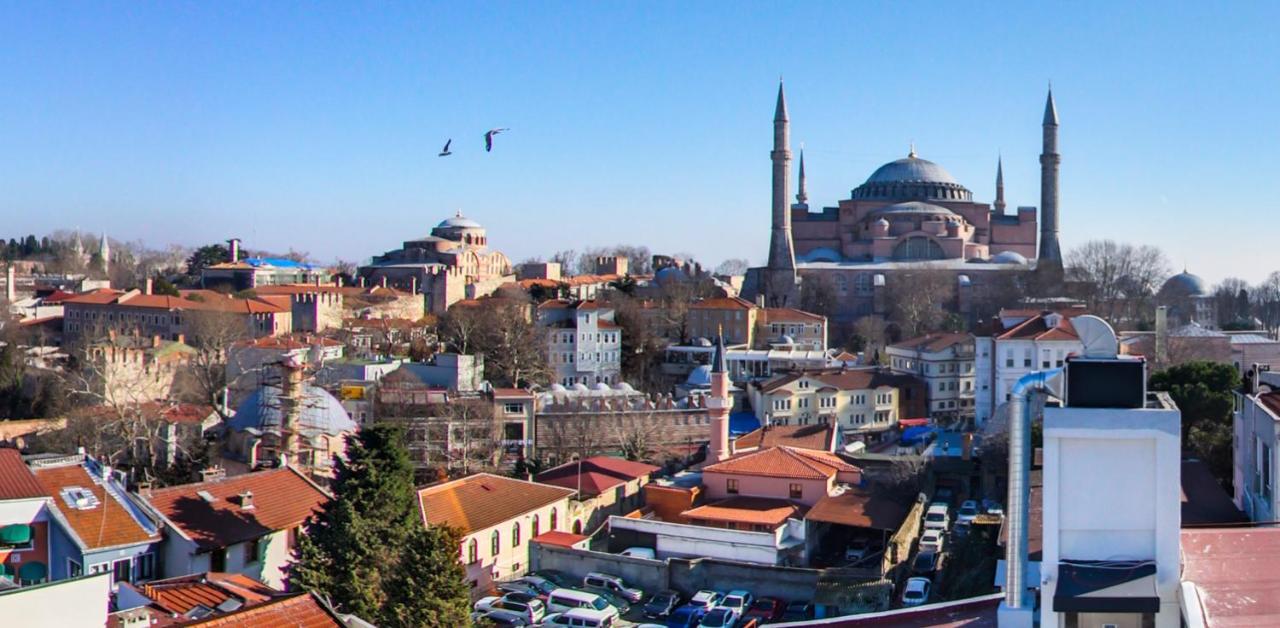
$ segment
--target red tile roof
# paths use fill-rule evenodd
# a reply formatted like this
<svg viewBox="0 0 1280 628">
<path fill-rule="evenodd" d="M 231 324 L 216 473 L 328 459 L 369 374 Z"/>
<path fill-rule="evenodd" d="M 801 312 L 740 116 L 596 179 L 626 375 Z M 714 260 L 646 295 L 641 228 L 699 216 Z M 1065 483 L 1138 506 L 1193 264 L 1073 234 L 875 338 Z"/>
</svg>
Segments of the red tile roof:
<svg viewBox="0 0 1280 628">
<path fill-rule="evenodd" d="M 787 446 L 796 448 L 831 452 L 834 446 L 834 427 L 828 424 L 817 424 L 813 425 L 777 425 L 758 428 L 741 436 L 733 442 L 733 450 L 742 451 L 754 448 L 766 448 L 778 446 Z"/>
<path fill-rule="evenodd" d="M 1049 327 L 1045 318 L 1053 312 L 1043 312 L 1022 322 L 1003 332 L 998 334 L 999 339 L 1067 340 L 1077 340 L 1078 337 L 1070 321 L 1070 317 L 1085 313 L 1065 312 L 1061 313 L 1061 319 L 1055 327 Z"/>
<path fill-rule="evenodd" d="M 816 521 L 856 527 L 886 530 L 897 530 L 905 520 L 909 508 L 890 499 L 878 498 L 871 493 L 858 488 L 850 488 L 845 490 L 844 494 L 824 497 L 817 501 L 807 514 L 806 519 Z"/>
<path fill-rule="evenodd" d="M 568 548 L 572 548 L 577 544 L 590 538 L 584 535 L 560 531 L 551 531 L 540 534 L 531 540 L 546 544 Z"/>
<path fill-rule="evenodd" d="M 247 607 L 269 601 L 280 593 L 263 583 L 238 573 L 206 572 L 153 581 L 141 586 L 141 593 L 153 601 L 155 606 L 171 614 L 183 615 L 200 605 L 213 610 L 228 600 L 238 600 Z"/>
<path fill-rule="evenodd" d="M 827 317 L 793 308 L 768 308 L 765 312 L 765 319 L 769 322 L 796 321 L 808 321 L 825 322 Z"/>
<path fill-rule="evenodd" d="M 974 342 L 973 336 L 968 333 L 932 333 L 926 335 L 906 340 L 890 345 L 891 348 L 928 352 L 938 352 L 962 344 L 970 344 Z"/>
<path fill-rule="evenodd" d="M 63 515 L 76 535 L 88 548 L 95 549 L 161 541 L 160 533 L 149 534 L 129 510 L 112 495 L 107 494 L 100 481 L 96 482 L 82 464 L 69 464 L 32 469 L 33 473 L 44 489 L 45 494 L 53 498 L 53 504 Z M 98 503 L 91 508 L 79 509 L 70 507 L 61 495 L 62 490 L 75 487 L 86 489 L 96 497 Z"/>
<path fill-rule="evenodd" d="M 228 626 L 260 628 L 340 628 L 345 626 L 338 616 L 328 609 L 311 593 L 303 593 L 254 606 L 231 613 L 184 624 L 188 626 Z"/>
<path fill-rule="evenodd" d="M 690 309 L 723 309 L 746 310 L 754 309 L 756 305 L 750 301 L 737 297 L 714 297 L 704 299 L 689 305 Z"/>
<path fill-rule="evenodd" d="M 567 498 L 573 494 L 573 490 L 484 473 L 426 487 L 419 490 L 419 502 L 426 525 L 449 525 L 466 534 L 502 523 L 512 518 Z"/>
<path fill-rule="evenodd" d="M 108 305 L 112 304 L 121 306 L 173 310 L 193 310 L 218 311 L 236 313 L 278 313 L 289 311 L 290 307 L 288 301 L 278 302 L 262 298 L 240 299 L 225 295 L 211 296 L 204 291 L 198 294 L 201 298 L 197 300 L 166 295 L 142 294 L 135 290 L 126 292 L 109 289 L 100 289 L 65 299 L 64 303 L 68 305 Z"/>
<path fill-rule="evenodd" d="M 45 489 L 23 461 L 18 450 L 10 448 L 0 448 L 0 500 L 13 500 L 43 498 L 47 495 Z"/>
<path fill-rule="evenodd" d="M 859 472 L 860 469 L 829 453 L 783 446 L 766 449 L 737 456 L 703 468 L 704 472 L 806 479 L 824 479 L 831 478 L 839 472 Z"/>
<path fill-rule="evenodd" d="M 739 496 L 716 502 L 685 511 L 682 516 L 691 520 L 741 523 L 774 526 L 781 525 L 791 518 L 801 518 L 805 511 L 805 507 L 780 499 Z"/>
<path fill-rule="evenodd" d="M 492 392 L 495 398 L 514 398 L 529 399 L 533 397 L 533 394 L 529 391 L 518 388 L 494 388 Z"/>
<path fill-rule="evenodd" d="M 290 467 L 155 490 L 145 501 L 202 549 L 222 548 L 300 525 L 330 499 L 322 490 Z M 247 490 L 252 493 L 252 508 L 241 508 L 239 495 Z M 214 499 L 211 503 L 198 495 L 199 491 L 207 491 Z"/>
<path fill-rule="evenodd" d="M 582 494 L 588 496 L 599 495 L 621 484 L 650 475 L 661 468 L 652 465 L 606 456 L 598 456 L 584 459 L 580 463 L 576 461 L 567 463 L 539 473 L 534 479 L 538 483 L 554 485 L 575 490 L 581 489 Z"/>
</svg>

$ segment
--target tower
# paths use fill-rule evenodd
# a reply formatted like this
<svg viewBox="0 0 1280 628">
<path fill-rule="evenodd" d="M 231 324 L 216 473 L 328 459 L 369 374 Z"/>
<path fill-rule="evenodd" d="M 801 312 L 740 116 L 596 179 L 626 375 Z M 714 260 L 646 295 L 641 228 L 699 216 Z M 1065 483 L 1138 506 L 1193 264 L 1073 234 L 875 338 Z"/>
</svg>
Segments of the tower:
<svg viewBox="0 0 1280 628">
<path fill-rule="evenodd" d="M 807 202 L 807 198 L 806 181 L 804 159 L 803 145 L 802 143 L 799 159 L 798 186 L 798 191 L 796 195 L 796 202 L 791 208 L 798 209 L 807 211 L 808 207 Z"/>
<path fill-rule="evenodd" d="M 1059 170 L 1060 158 L 1057 145 L 1058 128 L 1059 123 L 1051 88 L 1047 97 L 1043 121 L 1043 149 L 1040 157 L 1041 169 L 1041 226 L 1039 260 L 1061 265 L 1061 256 L 1058 235 Z"/>
<path fill-rule="evenodd" d="M 718 336 L 712 363 L 710 389 L 706 403 L 710 420 L 710 430 L 708 452 L 705 464 L 714 464 L 730 457 L 729 438 L 729 416 L 732 404 L 722 328 Z"/>
<path fill-rule="evenodd" d="M 1002 159 L 998 157 L 997 173 L 996 178 L 996 197 L 993 206 L 997 213 L 1003 214 L 1006 207 L 1004 196 L 1004 189 L 1002 165 Z"/>
<path fill-rule="evenodd" d="M 768 305 L 778 307 L 798 304 L 796 269 L 791 230 L 790 208 L 787 199 L 789 188 L 789 164 L 791 157 L 789 146 L 789 121 L 783 87 L 780 81 L 774 119 L 774 144 L 771 152 L 772 170 L 772 227 L 769 256 L 765 273 L 764 292 Z"/>
<path fill-rule="evenodd" d="M 105 273 L 109 271 L 110 253 L 109 243 L 105 232 L 103 232 L 99 244 L 99 248 L 98 255 L 101 259 L 101 266 L 100 270 Z"/>
</svg>

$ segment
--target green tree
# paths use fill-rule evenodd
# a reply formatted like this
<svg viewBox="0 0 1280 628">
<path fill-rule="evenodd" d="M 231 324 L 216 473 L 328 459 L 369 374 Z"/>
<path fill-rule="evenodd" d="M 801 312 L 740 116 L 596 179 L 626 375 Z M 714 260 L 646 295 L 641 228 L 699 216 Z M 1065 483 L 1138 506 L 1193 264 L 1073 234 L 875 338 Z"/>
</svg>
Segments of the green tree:
<svg viewBox="0 0 1280 628">
<path fill-rule="evenodd" d="M 337 609 L 382 626 L 466 625 L 468 599 L 458 558 L 456 538 L 441 530 L 427 531 L 418 513 L 412 466 L 400 427 L 381 423 L 361 431 L 357 437 L 348 439 L 347 460 L 338 460 L 332 500 L 308 524 L 298 543 L 297 560 L 289 569 L 290 585 L 325 595 Z M 463 609 L 460 616 L 453 614 L 456 608 Z M 439 624 L 435 618 L 448 619 Z"/>
<path fill-rule="evenodd" d="M 197 248 L 187 260 L 187 274 L 190 278 L 198 279 L 203 269 L 214 264 L 229 261 L 230 252 L 224 244 L 212 244 Z"/>
<path fill-rule="evenodd" d="M 1241 377 L 1232 365 L 1208 361 L 1190 361 L 1155 373 L 1150 380 L 1150 389 L 1168 392 L 1181 411 L 1182 421 L 1182 439 L 1184 454 L 1204 460 L 1223 487 L 1230 487 L 1232 472 L 1232 429 L 1233 391 L 1241 385 Z"/>
<path fill-rule="evenodd" d="M 152 293 L 158 295 L 164 295 L 176 297 L 180 296 L 179 289 L 162 276 L 156 275 L 153 281 L 152 289 Z"/>
</svg>

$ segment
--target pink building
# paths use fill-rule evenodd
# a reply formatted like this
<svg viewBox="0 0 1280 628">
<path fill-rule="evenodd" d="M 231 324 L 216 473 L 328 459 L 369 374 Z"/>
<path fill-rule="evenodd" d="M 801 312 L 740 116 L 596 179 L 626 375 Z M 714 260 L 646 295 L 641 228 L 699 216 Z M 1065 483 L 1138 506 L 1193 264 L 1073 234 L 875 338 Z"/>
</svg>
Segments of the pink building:
<svg viewBox="0 0 1280 628">
<path fill-rule="evenodd" d="M 820 499 L 834 492 L 837 483 L 856 485 L 860 482 L 861 471 L 833 454 L 819 451 L 784 446 L 771 448 L 737 457 L 703 468 L 703 484 L 707 500 L 712 502 L 742 496 L 768 498 L 784 500 L 805 506 L 812 506 Z"/>
</svg>

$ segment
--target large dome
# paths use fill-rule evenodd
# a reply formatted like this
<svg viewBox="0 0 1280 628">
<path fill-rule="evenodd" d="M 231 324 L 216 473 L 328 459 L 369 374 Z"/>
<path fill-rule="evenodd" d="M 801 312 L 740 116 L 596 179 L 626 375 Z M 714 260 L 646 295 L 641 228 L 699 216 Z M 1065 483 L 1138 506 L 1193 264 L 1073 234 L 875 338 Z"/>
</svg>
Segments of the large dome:
<svg viewBox="0 0 1280 628">
<path fill-rule="evenodd" d="M 1174 294 L 1181 296 L 1200 297 L 1209 296 L 1210 292 L 1206 283 L 1202 278 L 1194 274 L 1185 271 L 1171 277 L 1162 286 L 1161 293 Z"/>
<path fill-rule="evenodd" d="M 971 192 L 959 183 L 941 166 L 933 162 L 920 158 L 912 151 L 908 157 L 889 162 L 876 169 L 866 181 L 852 191 L 852 199 L 885 200 L 901 201 L 913 200 L 973 201 Z"/>
<path fill-rule="evenodd" d="M 301 400 L 300 432 L 310 435 L 320 432 L 332 436 L 347 432 L 355 432 L 357 427 L 340 403 L 333 395 L 318 387 L 309 384 L 304 387 Z M 238 406 L 235 416 L 230 419 L 229 426 L 237 432 L 252 428 L 265 432 L 278 433 L 282 420 L 284 403 L 280 387 L 267 385 L 257 389 Z"/>
<path fill-rule="evenodd" d="M 436 228 L 471 228 L 478 229 L 483 227 L 478 222 L 466 217 L 459 211 L 454 216 L 440 222 Z"/>
</svg>

